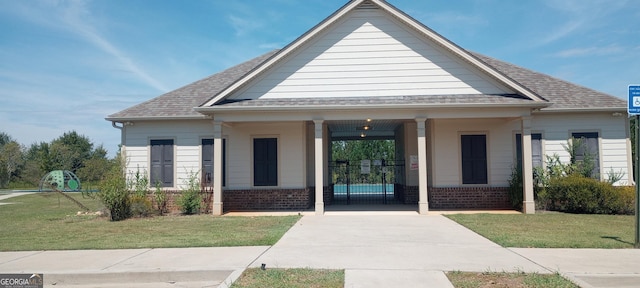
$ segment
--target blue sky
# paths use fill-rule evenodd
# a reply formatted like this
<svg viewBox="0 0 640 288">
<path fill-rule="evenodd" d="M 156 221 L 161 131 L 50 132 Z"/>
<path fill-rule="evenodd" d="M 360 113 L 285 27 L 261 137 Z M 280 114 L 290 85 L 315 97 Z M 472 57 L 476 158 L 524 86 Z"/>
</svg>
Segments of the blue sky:
<svg viewBox="0 0 640 288">
<path fill-rule="evenodd" d="M 75 1 L 53 0 L 0 0 L 0 94 L 0 129 L 25 145 L 43 141 L 48 142 L 71 130 L 87 136 L 96 145 L 102 144 L 113 156 L 120 141 L 120 133 L 103 119 L 108 115 L 175 89 L 277 48 L 283 47 L 345 4 L 347 0 L 113 0 Z M 640 83 L 640 0 L 454 0 L 389 0 L 389 2 L 462 47 L 477 52 L 623 98 L 627 95 L 627 85 Z"/>
</svg>

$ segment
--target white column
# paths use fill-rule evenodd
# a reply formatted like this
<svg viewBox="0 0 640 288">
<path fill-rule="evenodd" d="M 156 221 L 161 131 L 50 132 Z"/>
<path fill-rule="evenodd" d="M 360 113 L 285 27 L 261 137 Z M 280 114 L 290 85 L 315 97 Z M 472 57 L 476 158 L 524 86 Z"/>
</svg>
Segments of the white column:
<svg viewBox="0 0 640 288">
<path fill-rule="evenodd" d="M 219 216 L 223 214 L 223 190 L 222 186 L 223 180 L 223 167 L 222 163 L 223 155 L 223 151 L 222 126 L 222 122 L 218 121 L 214 121 L 214 136 L 213 173 L 213 189 L 214 191 L 212 209 L 212 214 L 215 216 Z"/>
<path fill-rule="evenodd" d="M 523 190 L 523 213 L 530 214 L 535 214 L 535 207 L 533 187 L 533 165 L 532 158 L 531 135 L 531 117 L 523 117 L 521 124 L 521 133 L 522 137 L 521 141 L 522 145 L 522 168 Z"/>
<path fill-rule="evenodd" d="M 315 139 L 314 143 L 315 147 L 315 211 L 316 215 L 324 215 L 324 203 L 323 199 L 324 195 L 324 164 L 324 157 L 323 124 L 324 120 L 314 120 L 315 135 Z"/>
<path fill-rule="evenodd" d="M 428 214 L 429 208 L 428 202 L 427 163 L 426 131 L 426 118 L 416 118 L 417 126 L 418 155 L 419 166 L 418 168 L 419 176 L 419 214 L 424 215 Z"/>
</svg>

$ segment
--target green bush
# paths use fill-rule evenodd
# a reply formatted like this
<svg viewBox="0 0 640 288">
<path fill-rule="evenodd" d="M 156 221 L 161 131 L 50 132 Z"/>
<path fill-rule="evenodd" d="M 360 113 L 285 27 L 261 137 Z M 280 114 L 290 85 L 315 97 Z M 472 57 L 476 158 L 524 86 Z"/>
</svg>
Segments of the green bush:
<svg viewBox="0 0 640 288">
<path fill-rule="evenodd" d="M 109 211 L 110 217 L 112 221 L 118 221 L 126 219 L 130 216 L 130 205 L 129 192 L 127 188 L 127 183 L 126 178 L 122 170 L 122 168 L 116 167 L 109 172 L 107 176 L 102 182 L 100 186 L 100 192 L 97 193 L 97 196 L 105 206 L 105 208 Z"/>
<path fill-rule="evenodd" d="M 633 213 L 633 196 L 629 197 L 628 188 L 616 187 L 609 183 L 603 182 L 577 174 L 572 174 L 568 176 L 551 179 L 544 192 L 539 195 L 539 200 L 550 210 L 573 213 L 598 214 L 626 214 Z"/>
<path fill-rule="evenodd" d="M 508 182 L 509 184 L 509 196 L 512 207 L 517 210 L 521 210 L 523 202 L 523 181 L 522 172 L 520 167 L 516 165 L 512 169 L 512 171 Z"/>
<path fill-rule="evenodd" d="M 187 215 L 199 213 L 200 207 L 201 209 L 202 199 L 200 193 L 200 186 L 197 175 L 194 173 L 192 173 L 186 183 L 187 189 L 183 191 L 176 201 L 181 210 L 183 214 L 187 214 Z"/>
<path fill-rule="evenodd" d="M 153 214 L 153 207 L 151 202 L 147 196 L 135 195 L 135 194 L 130 196 L 130 215 L 134 217 L 147 217 Z"/>
</svg>

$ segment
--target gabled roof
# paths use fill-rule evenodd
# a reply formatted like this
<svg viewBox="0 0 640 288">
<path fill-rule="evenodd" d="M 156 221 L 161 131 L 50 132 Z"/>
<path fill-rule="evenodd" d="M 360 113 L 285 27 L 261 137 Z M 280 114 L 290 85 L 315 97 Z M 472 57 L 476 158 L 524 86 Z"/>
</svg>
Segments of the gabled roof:
<svg viewBox="0 0 640 288">
<path fill-rule="evenodd" d="M 479 54 L 470 52 L 457 46 L 386 2 L 381 0 L 353 0 L 317 26 L 283 49 L 273 51 L 163 95 L 108 116 L 107 120 L 114 121 L 189 119 L 202 119 L 206 117 L 197 110 L 216 110 L 221 109 L 242 110 L 280 108 L 285 110 L 306 108 L 310 109 L 329 108 L 350 105 L 357 105 L 369 107 L 392 105 L 396 107 L 463 107 L 471 105 L 478 107 L 489 106 L 542 108 L 542 111 L 626 111 L 626 101 L 622 99 L 521 67 Z M 359 5 L 378 5 L 432 39 L 459 57 L 518 92 L 518 95 L 444 95 L 389 97 L 381 97 L 314 99 L 260 99 L 240 102 L 226 101 L 225 97 L 267 70 L 317 33 Z"/>
<path fill-rule="evenodd" d="M 331 26 L 345 17 L 351 12 L 361 6 L 370 7 L 375 6 L 385 11 L 406 25 L 414 29 L 427 38 L 478 69 L 484 73 L 516 91 L 520 94 L 534 101 L 545 101 L 542 98 L 518 83 L 478 59 L 468 52 L 405 13 L 394 6 L 383 0 L 352 0 L 327 18 L 260 65 L 255 69 L 228 87 L 224 89 L 209 101 L 203 105 L 203 107 L 212 106 L 224 100 L 236 91 L 259 76 L 267 71 L 279 62 L 285 59 L 299 48 L 309 42 Z"/>
</svg>

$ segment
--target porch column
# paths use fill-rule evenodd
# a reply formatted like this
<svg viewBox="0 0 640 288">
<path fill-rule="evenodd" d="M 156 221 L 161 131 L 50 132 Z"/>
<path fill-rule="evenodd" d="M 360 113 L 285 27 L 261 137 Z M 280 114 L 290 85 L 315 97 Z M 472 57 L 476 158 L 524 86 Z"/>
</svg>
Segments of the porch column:
<svg viewBox="0 0 640 288">
<path fill-rule="evenodd" d="M 522 117 L 521 124 L 521 133 L 522 137 L 521 141 L 522 145 L 522 168 L 523 190 L 523 213 L 530 214 L 535 214 L 535 207 L 533 187 L 533 165 L 532 158 L 531 135 L 531 117 Z"/>
<path fill-rule="evenodd" d="M 212 207 L 212 214 L 215 216 L 219 216 L 223 214 L 223 190 L 222 186 L 223 180 L 223 167 L 222 162 L 223 156 L 222 121 L 213 121 L 214 127 L 214 138 L 213 171 L 213 189 L 214 191 Z"/>
<path fill-rule="evenodd" d="M 323 199 L 324 195 L 324 164 L 324 153 L 323 130 L 323 124 L 324 120 L 314 120 L 315 136 L 315 143 L 314 141 L 315 149 L 315 215 L 324 215 L 324 203 Z"/>
<path fill-rule="evenodd" d="M 419 118 L 415 119 L 417 123 L 418 159 L 419 167 L 418 166 L 419 178 L 419 214 L 424 215 L 428 214 L 429 208 L 428 202 L 427 163 L 426 135 L 426 118 Z"/>
</svg>

